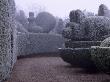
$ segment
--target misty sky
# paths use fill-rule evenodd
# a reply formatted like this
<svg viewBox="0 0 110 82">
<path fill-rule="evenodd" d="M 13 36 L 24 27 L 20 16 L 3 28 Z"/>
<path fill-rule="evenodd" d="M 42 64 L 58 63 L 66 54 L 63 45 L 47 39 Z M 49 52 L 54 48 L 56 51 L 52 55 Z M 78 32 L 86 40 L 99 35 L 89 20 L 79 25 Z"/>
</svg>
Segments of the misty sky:
<svg viewBox="0 0 110 82">
<path fill-rule="evenodd" d="M 110 0 L 15 0 L 16 4 L 18 9 L 21 9 L 25 11 L 27 15 L 29 11 L 37 12 L 42 11 L 44 10 L 49 12 L 53 14 L 55 16 L 61 17 L 65 17 L 68 16 L 68 15 L 70 11 L 71 10 L 75 9 L 79 9 L 83 10 L 86 9 L 88 11 L 92 12 L 97 13 L 98 9 L 98 6 L 103 3 L 104 4 L 108 6 L 109 9 L 110 7 Z"/>
</svg>

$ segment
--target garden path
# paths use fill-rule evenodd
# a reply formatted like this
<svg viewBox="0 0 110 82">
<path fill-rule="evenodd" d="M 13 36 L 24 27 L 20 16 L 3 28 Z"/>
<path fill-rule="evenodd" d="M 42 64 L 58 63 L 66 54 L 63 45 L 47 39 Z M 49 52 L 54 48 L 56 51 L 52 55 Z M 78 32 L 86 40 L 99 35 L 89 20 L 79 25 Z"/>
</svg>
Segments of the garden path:
<svg viewBox="0 0 110 82">
<path fill-rule="evenodd" d="M 32 58 L 27 58 L 19 59 L 15 65 L 13 71 L 11 75 L 11 78 L 4 82 L 110 82 L 110 75 L 99 73 L 89 74 L 91 73 L 84 72 L 84 70 L 80 68 L 73 68 L 68 64 L 64 62 L 61 58 L 57 57 L 30 57 Z"/>
</svg>

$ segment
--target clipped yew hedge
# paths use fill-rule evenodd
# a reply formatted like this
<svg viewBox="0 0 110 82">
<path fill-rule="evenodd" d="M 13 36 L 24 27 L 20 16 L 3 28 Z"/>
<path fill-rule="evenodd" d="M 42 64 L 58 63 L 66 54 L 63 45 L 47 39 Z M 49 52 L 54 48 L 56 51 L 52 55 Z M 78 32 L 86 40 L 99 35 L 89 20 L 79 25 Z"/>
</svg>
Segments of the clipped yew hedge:
<svg viewBox="0 0 110 82">
<path fill-rule="evenodd" d="M 62 37 L 63 36 L 58 35 L 54 35 L 45 33 L 18 33 L 17 46 L 18 44 L 18 54 L 17 52 L 18 56 L 26 55 L 37 54 L 41 53 L 39 54 L 46 53 L 55 53 L 53 52 L 57 53 L 58 52 L 58 48 L 61 47 L 62 49 L 64 41 Z"/>
</svg>

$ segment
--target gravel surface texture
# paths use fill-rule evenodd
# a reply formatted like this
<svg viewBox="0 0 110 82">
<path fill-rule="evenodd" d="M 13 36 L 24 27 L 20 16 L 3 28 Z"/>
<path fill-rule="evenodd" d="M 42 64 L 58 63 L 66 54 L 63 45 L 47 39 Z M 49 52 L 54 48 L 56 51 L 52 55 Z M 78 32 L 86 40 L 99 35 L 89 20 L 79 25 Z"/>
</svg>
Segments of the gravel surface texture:
<svg viewBox="0 0 110 82">
<path fill-rule="evenodd" d="M 12 73 L 10 79 L 4 82 L 110 82 L 110 75 L 105 74 L 101 73 L 93 73 L 85 72 L 83 69 L 79 68 L 74 68 L 72 67 L 68 64 L 64 62 L 61 58 L 57 57 L 35 57 L 31 58 L 27 58 L 19 59 L 15 65 Z"/>
</svg>

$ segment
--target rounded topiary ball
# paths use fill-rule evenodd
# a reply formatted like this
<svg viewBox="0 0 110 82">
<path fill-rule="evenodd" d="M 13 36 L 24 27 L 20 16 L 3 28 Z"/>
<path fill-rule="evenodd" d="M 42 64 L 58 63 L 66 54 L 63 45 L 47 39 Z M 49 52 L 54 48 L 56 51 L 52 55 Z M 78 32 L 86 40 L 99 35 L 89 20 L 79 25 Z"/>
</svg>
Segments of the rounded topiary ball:
<svg viewBox="0 0 110 82">
<path fill-rule="evenodd" d="M 42 27 L 44 33 L 48 33 L 54 28 L 56 24 L 56 20 L 54 16 L 51 14 L 47 12 L 41 12 L 41 14 L 40 12 L 36 18 L 36 24 L 41 27 Z"/>
</svg>

